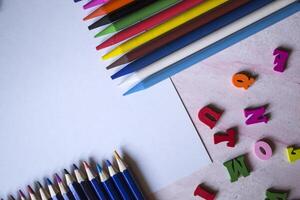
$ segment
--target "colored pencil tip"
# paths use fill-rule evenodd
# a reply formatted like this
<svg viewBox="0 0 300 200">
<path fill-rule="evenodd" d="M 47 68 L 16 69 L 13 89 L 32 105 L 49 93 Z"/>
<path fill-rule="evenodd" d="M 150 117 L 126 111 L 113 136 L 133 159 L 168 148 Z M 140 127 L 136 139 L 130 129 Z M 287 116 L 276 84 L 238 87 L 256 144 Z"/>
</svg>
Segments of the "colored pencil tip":
<svg viewBox="0 0 300 200">
<path fill-rule="evenodd" d="M 46 178 L 47 185 L 52 185 L 52 181 L 48 178 Z"/>
<path fill-rule="evenodd" d="M 74 163 L 73 166 L 74 170 L 78 170 L 79 169 Z"/>
<path fill-rule="evenodd" d="M 97 171 L 99 174 L 102 173 L 102 166 L 101 168 L 100 164 L 96 164 Z"/>
<path fill-rule="evenodd" d="M 58 183 L 62 183 L 62 179 L 60 177 L 56 172 L 55 175 L 54 174 L 56 182 Z"/>
<path fill-rule="evenodd" d="M 42 185 L 39 181 L 36 181 L 36 185 L 37 185 L 39 189 L 44 187 Z"/>
<path fill-rule="evenodd" d="M 104 42 L 100 44 L 96 47 L 96 50 L 100 50 L 110 46 L 111 45 L 105 42 Z"/>
<path fill-rule="evenodd" d="M 34 194 L 35 193 L 33 189 L 32 189 L 30 185 L 29 186 L 28 184 L 27 189 L 30 194 Z"/>
<path fill-rule="evenodd" d="M 83 161 L 83 164 L 86 169 L 89 169 L 90 168 L 89 164 L 85 161 Z"/>
<path fill-rule="evenodd" d="M 117 32 L 117 29 L 112 25 L 109 26 L 98 33 L 94 36 L 95 38 L 103 36 L 109 34 L 116 32 Z"/>
<path fill-rule="evenodd" d="M 19 194 L 22 198 L 26 198 L 25 195 L 22 190 L 17 191 L 19 192 Z"/>
<path fill-rule="evenodd" d="M 71 174 L 67 171 L 69 170 L 64 169 L 64 173 L 69 175 Z"/>
<path fill-rule="evenodd" d="M 108 160 L 105 161 L 105 162 L 108 167 L 111 166 L 112 166 L 111 162 Z"/>
<path fill-rule="evenodd" d="M 14 196 L 13 195 L 9 195 L 9 199 L 14 200 L 15 200 Z"/>
<path fill-rule="evenodd" d="M 121 160 L 121 158 L 115 149 L 114 154 L 115 158 Z"/>
</svg>

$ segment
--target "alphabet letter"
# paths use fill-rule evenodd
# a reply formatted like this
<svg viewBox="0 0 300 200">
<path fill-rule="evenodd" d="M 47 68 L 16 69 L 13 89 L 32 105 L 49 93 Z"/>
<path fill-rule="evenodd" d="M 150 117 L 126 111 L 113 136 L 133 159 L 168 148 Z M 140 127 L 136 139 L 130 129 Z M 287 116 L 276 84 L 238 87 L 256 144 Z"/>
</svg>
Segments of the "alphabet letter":
<svg viewBox="0 0 300 200">
<path fill-rule="evenodd" d="M 255 81 L 255 79 L 243 73 L 238 73 L 236 74 L 232 77 L 232 81 L 233 85 L 239 88 L 244 88 L 246 91 Z"/>
<path fill-rule="evenodd" d="M 198 114 L 198 116 L 199 120 L 205 124 L 211 128 L 209 129 L 213 129 L 220 117 L 221 117 L 222 113 L 220 113 L 214 110 L 208 106 L 206 106 L 200 110 Z"/>
<path fill-rule="evenodd" d="M 210 193 L 202 188 L 199 184 L 194 192 L 194 196 L 199 196 L 206 200 L 214 200 L 215 198 L 215 194 Z"/>
<path fill-rule="evenodd" d="M 287 200 L 288 193 L 286 192 L 272 192 L 268 190 L 266 192 L 266 197 L 268 197 L 264 200 Z"/>
<path fill-rule="evenodd" d="M 245 155 L 242 155 L 238 157 L 228 161 L 223 164 L 227 169 L 231 179 L 231 182 L 234 182 L 238 180 L 238 179 L 241 175 L 245 177 L 246 177 L 250 174 L 249 170 L 246 165 L 244 159 Z"/>
<path fill-rule="evenodd" d="M 298 160 L 300 160 L 300 148 L 297 149 L 293 147 L 288 147 L 287 149 L 286 147 L 286 152 L 289 164 L 290 163 L 294 163 Z"/>
<path fill-rule="evenodd" d="M 285 70 L 286 64 L 288 57 L 288 52 L 283 50 L 275 49 L 273 53 L 273 55 L 275 55 L 274 63 L 275 65 L 273 69 L 275 71 L 279 72 L 283 72 Z"/>
<path fill-rule="evenodd" d="M 236 133 L 235 129 L 228 129 L 225 134 L 216 133 L 214 136 L 214 144 L 217 144 L 221 142 L 228 141 L 227 146 L 230 147 L 234 147 L 236 142 Z"/>
<path fill-rule="evenodd" d="M 254 150 L 255 154 L 259 159 L 263 160 L 267 160 L 271 158 L 272 154 L 272 149 L 268 143 L 264 141 L 259 141 L 255 143 Z M 264 152 L 261 151 L 263 150 Z"/>
<path fill-rule="evenodd" d="M 266 108 L 262 106 L 263 107 L 260 107 L 252 109 L 245 109 L 244 112 L 245 117 L 251 116 L 246 120 L 245 124 L 249 125 L 262 122 L 267 123 L 268 121 L 268 117 L 265 115 L 264 115 Z"/>
</svg>

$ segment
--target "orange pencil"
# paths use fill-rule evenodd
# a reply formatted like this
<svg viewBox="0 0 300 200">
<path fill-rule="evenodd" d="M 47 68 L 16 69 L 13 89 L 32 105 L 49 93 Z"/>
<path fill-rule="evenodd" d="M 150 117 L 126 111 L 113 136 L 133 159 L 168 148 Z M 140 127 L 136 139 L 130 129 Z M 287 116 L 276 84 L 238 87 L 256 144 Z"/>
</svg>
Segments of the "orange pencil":
<svg viewBox="0 0 300 200">
<path fill-rule="evenodd" d="M 83 20 L 87 20 L 103 15 L 107 14 L 120 8 L 134 1 L 135 0 L 112 0 L 110 1 L 104 5 L 98 8 L 93 12 L 84 18 Z"/>
</svg>

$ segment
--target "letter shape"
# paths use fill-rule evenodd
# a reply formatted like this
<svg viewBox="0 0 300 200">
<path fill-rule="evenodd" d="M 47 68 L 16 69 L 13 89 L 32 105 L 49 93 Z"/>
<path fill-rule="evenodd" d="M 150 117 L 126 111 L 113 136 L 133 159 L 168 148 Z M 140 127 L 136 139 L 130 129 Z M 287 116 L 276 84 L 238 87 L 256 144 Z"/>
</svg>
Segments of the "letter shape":
<svg viewBox="0 0 300 200">
<path fill-rule="evenodd" d="M 214 110 L 208 106 L 205 106 L 199 111 L 198 116 L 199 120 L 205 124 L 212 129 L 213 129 L 220 117 L 221 117 L 222 113 L 220 113 Z"/>
<path fill-rule="evenodd" d="M 272 156 L 272 149 L 271 147 L 267 142 L 263 141 L 258 141 L 255 143 L 254 150 L 255 154 L 259 159 L 263 160 L 267 160 L 271 158 Z M 262 153 L 262 148 L 265 151 L 263 152 Z"/>
<path fill-rule="evenodd" d="M 300 148 L 297 149 L 293 147 L 289 147 L 287 148 L 286 149 L 286 153 L 288 160 L 289 163 L 294 163 L 298 160 L 300 160 Z"/>
<path fill-rule="evenodd" d="M 266 197 L 268 197 L 264 200 L 287 200 L 288 193 L 284 192 L 272 192 L 267 190 L 266 193 Z"/>
<path fill-rule="evenodd" d="M 283 50 L 277 49 L 275 49 L 273 53 L 273 54 L 275 57 L 274 62 L 275 66 L 274 66 L 273 70 L 279 72 L 283 72 L 285 70 L 286 66 L 286 64 L 289 54 L 288 52 Z"/>
<path fill-rule="evenodd" d="M 246 109 L 244 110 L 244 114 L 246 118 L 249 117 L 246 121 L 245 123 L 248 125 L 254 124 L 256 123 L 260 123 L 262 122 L 267 123 L 268 121 L 268 117 L 265 115 L 264 114 L 266 110 L 264 106 L 262 106 L 257 108 L 251 109 Z"/>
<path fill-rule="evenodd" d="M 214 134 L 214 144 L 219 144 L 217 143 L 228 141 L 227 144 L 228 147 L 234 147 L 236 142 L 236 134 L 237 134 L 235 130 L 236 129 L 228 129 L 226 132 L 226 134 L 218 133 Z"/>
<path fill-rule="evenodd" d="M 231 179 L 231 182 L 234 182 L 238 180 L 238 179 L 241 175 L 245 177 L 249 176 L 250 172 L 246 165 L 244 160 L 245 156 L 246 155 L 242 155 L 228 161 L 223 164 L 227 169 Z"/>
<path fill-rule="evenodd" d="M 215 194 L 210 193 L 202 188 L 200 185 L 198 185 L 194 192 L 194 196 L 199 196 L 206 200 L 214 200 L 215 198 Z"/>
<path fill-rule="evenodd" d="M 233 85 L 239 88 L 244 88 L 246 91 L 255 81 L 255 79 L 243 73 L 239 73 L 235 74 L 232 78 L 232 81 Z"/>
</svg>

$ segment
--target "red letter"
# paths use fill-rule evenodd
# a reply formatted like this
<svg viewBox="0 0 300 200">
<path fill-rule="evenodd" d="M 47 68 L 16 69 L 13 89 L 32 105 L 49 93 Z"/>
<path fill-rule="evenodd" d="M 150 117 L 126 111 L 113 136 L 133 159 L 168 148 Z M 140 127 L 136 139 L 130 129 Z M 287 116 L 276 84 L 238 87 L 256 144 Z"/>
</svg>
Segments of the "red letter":
<svg viewBox="0 0 300 200">
<path fill-rule="evenodd" d="M 214 200 L 215 196 L 215 194 L 210 193 L 205 190 L 202 188 L 201 187 L 199 184 L 194 192 L 194 196 L 199 196 L 206 200 Z"/>
<path fill-rule="evenodd" d="M 226 132 L 226 134 L 216 133 L 214 136 L 214 144 L 219 144 L 217 143 L 228 141 L 227 146 L 230 147 L 234 147 L 236 142 L 236 136 L 235 138 L 236 134 L 236 133 L 235 129 L 228 129 Z"/>
<path fill-rule="evenodd" d="M 200 110 L 198 114 L 198 116 L 199 120 L 205 124 L 211 128 L 209 129 L 213 129 L 220 117 L 221 117 L 222 113 L 217 112 L 208 106 L 206 106 Z"/>
</svg>

